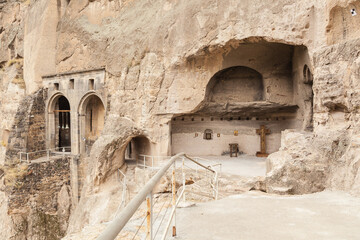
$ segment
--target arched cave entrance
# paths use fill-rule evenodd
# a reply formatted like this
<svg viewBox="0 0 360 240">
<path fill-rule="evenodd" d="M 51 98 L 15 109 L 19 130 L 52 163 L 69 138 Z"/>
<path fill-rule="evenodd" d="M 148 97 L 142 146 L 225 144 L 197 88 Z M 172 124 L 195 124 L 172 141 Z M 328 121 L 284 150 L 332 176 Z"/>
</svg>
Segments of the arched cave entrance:
<svg viewBox="0 0 360 240">
<path fill-rule="evenodd" d="M 189 113 L 176 113 L 171 122 L 171 151 L 173 155 L 183 151 L 191 155 L 206 156 L 210 155 L 217 156 L 229 154 L 230 148 L 229 144 L 238 144 L 239 151 L 251 155 L 261 155 L 261 139 L 265 139 L 266 153 L 270 154 L 279 150 L 281 143 L 281 132 L 287 129 L 310 130 L 312 121 L 312 76 L 309 69 L 304 70 L 304 64 L 311 65 L 306 46 L 295 46 L 279 43 L 271 43 L 264 40 L 257 40 L 251 44 L 251 39 L 246 42 L 226 48 L 231 50 L 221 55 L 222 61 L 218 71 L 208 80 L 203 101 Z M 195 56 L 192 61 L 207 63 L 200 55 L 198 61 Z M 215 66 L 208 66 L 209 71 L 216 68 Z"/>
<path fill-rule="evenodd" d="M 52 147 L 54 147 L 56 151 L 57 150 L 61 150 L 59 151 L 65 150 L 66 152 L 70 152 L 71 150 L 71 122 L 70 105 L 68 99 L 64 96 L 58 96 L 54 102 L 55 102 L 54 107 L 53 105 L 54 123 L 55 127 L 54 128 L 54 135 L 55 139 L 53 141 L 54 143 Z"/>
<path fill-rule="evenodd" d="M 152 154 L 151 149 L 151 144 L 148 138 L 144 136 L 138 136 L 133 138 L 132 138 L 127 145 L 125 150 L 124 157 L 125 160 L 143 160 L 142 154 L 143 155 L 150 155 Z"/>
<path fill-rule="evenodd" d="M 80 121 L 81 125 L 80 129 L 81 133 L 81 152 L 85 152 L 89 154 L 93 144 L 97 139 L 100 135 L 104 127 L 105 115 L 105 109 L 104 105 L 102 101 L 98 96 L 94 94 L 89 94 L 91 95 L 85 97 L 80 106 Z"/>
</svg>

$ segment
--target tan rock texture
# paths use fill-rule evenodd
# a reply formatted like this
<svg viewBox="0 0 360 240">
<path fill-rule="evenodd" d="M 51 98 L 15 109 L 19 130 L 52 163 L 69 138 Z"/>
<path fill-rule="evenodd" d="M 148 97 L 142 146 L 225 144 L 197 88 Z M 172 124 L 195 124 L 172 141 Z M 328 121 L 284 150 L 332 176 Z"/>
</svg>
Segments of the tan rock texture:
<svg viewBox="0 0 360 240">
<path fill-rule="evenodd" d="M 206 95 L 206 87 L 212 77 L 220 70 L 237 65 L 245 65 L 256 69 L 263 64 L 260 59 L 279 64 L 274 76 L 283 71 L 282 62 L 275 58 L 260 58 L 267 54 L 246 55 L 246 49 L 272 44 L 282 44 L 294 50 L 293 59 L 289 59 L 293 66 L 296 82 L 292 85 L 284 85 L 272 79 L 273 92 L 269 93 L 267 100 L 280 104 L 295 104 L 299 106 L 297 118 L 304 120 L 298 131 L 283 131 L 281 151 L 271 154 L 268 161 L 268 171 L 265 183 L 268 192 L 299 194 L 320 191 L 327 188 L 347 191 L 360 195 L 360 168 L 358 139 L 360 62 L 359 1 L 351 0 L 282 0 L 278 1 L 262 0 L 195 0 L 189 1 L 171 0 L 26 0 L 0 1 L 0 152 L 0 165 L 8 164 L 4 158 L 14 150 L 9 144 L 17 132 L 16 113 L 22 111 L 21 101 L 28 97 L 33 98 L 43 86 L 41 75 L 105 68 L 106 73 L 107 109 L 104 130 L 92 147 L 90 155 L 79 160 L 83 173 L 81 198 L 70 219 L 69 233 L 81 230 L 84 226 L 109 220 L 113 209 L 119 197 L 114 184 L 116 171 L 124 164 L 123 154 L 127 143 L 135 136 L 146 136 L 150 141 L 155 155 L 170 155 L 171 119 L 175 116 L 198 111 Z M 303 64 L 307 64 L 313 75 L 314 103 L 310 103 L 311 84 L 300 88 Z M 68 211 L 67 192 L 59 187 L 58 216 L 62 220 Z M 0 209 L 8 209 L 6 198 L 10 196 L 0 191 Z M 45 130 L 34 124 L 32 130 L 39 133 L 35 140 L 45 136 Z M 1 210 L 1 220 L 10 221 L 6 214 Z M 14 230 L 1 225 L 5 234 Z M 235 49 L 245 49 L 234 56 Z M 352 8 L 358 12 L 356 16 L 351 15 Z M 62 231 L 67 227 L 59 226 Z M 312 128 L 313 132 L 304 132 Z"/>
</svg>

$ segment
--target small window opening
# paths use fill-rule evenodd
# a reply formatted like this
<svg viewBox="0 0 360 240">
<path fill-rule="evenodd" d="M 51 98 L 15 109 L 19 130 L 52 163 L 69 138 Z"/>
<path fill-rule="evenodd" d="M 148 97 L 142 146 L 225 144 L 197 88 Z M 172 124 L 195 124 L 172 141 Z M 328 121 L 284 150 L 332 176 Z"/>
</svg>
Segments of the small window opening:
<svg viewBox="0 0 360 240">
<path fill-rule="evenodd" d="M 89 90 L 94 90 L 94 79 L 89 79 Z"/>
<path fill-rule="evenodd" d="M 90 113 L 90 132 L 93 132 L 93 111 L 91 108 Z"/>
<path fill-rule="evenodd" d="M 196 119 L 192 118 L 191 117 L 191 121 L 194 121 Z"/>
<path fill-rule="evenodd" d="M 74 79 L 70 79 L 69 84 L 69 89 L 74 89 Z"/>
<path fill-rule="evenodd" d="M 204 118 L 201 118 L 201 121 L 204 121 Z"/>
<path fill-rule="evenodd" d="M 54 83 L 54 88 L 55 90 L 59 90 L 59 83 Z"/>
<path fill-rule="evenodd" d="M 204 132 L 204 139 L 207 140 L 211 140 L 213 137 L 213 131 L 209 129 L 206 129 Z"/>
<path fill-rule="evenodd" d="M 210 120 L 213 121 L 214 121 L 214 118 L 212 116 Z"/>
<path fill-rule="evenodd" d="M 303 72 L 303 80 L 305 84 L 312 84 L 313 80 L 313 75 L 310 70 L 308 66 L 306 65 L 304 65 Z"/>
</svg>

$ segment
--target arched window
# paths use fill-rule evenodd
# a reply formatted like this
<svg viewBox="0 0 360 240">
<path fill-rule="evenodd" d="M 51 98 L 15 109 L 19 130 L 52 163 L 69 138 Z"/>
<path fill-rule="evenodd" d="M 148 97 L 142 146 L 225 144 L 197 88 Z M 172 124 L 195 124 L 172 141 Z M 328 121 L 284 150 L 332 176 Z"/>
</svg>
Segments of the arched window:
<svg viewBox="0 0 360 240">
<path fill-rule="evenodd" d="M 100 135 L 104 127 L 105 115 L 105 108 L 103 102 L 96 94 L 90 94 L 85 96 L 79 106 L 80 122 L 80 137 L 82 140 L 80 150 L 83 154 L 84 152 L 89 153 L 93 144 L 97 139 Z"/>
<path fill-rule="evenodd" d="M 206 129 L 204 132 L 204 136 L 202 137 L 206 140 L 212 140 L 213 138 L 213 131 L 209 129 Z"/>
<path fill-rule="evenodd" d="M 308 66 L 306 65 L 304 65 L 303 72 L 303 80 L 305 84 L 312 84 L 313 80 L 313 76 Z"/>
</svg>

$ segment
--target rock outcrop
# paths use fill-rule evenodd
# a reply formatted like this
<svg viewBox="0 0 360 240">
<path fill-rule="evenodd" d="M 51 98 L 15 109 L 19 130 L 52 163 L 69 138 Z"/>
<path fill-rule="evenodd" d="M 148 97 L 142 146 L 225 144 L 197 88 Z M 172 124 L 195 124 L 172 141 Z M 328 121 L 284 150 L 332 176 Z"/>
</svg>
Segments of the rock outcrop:
<svg viewBox="0 0 360 240">
<path fill-rule="evenodd" d="M 20 239 L 44 236 L 44 228 L 34 228 L 34 232 L 28 231 L 35 220 L 31 216 L 37 216 L 36 221 L 53 223 L 53 239 L 58 239 L 65 234 L 81 230 L 85 226 L 109 220 L 119 198 L 118 187 L 114 185 L 116 170 L 122 166 L 126 145 L 134 136 L 147 136 L 158 155 L 168 155 L 171 136 L 171 119 L 175 116 L 196 112 L 206 96 L 206 86 L 214 74 L 225 67 L 231 67 L 231 51 L 242 46 L 266 43 L 287 45 L 296 52 L 301 48 L 305 56 L 301 56 L 312 75 L 312 84 L 304 79 L 305 87 L 295 96 L 281 95 L 281 91 L 293 91 L 299 87 L 299 83 L 281 89 L 274 96 L 282 103 L 272 111 L 295 105 L 300 106 L 299 117 L 303 119 L 301 131 L 283 131 L 281 150 L 269 156 L 267 176 L 265 182 L 267 192 L 286 194 L 302 194 L 330 189 L 343 190 L 360 195 L 359 123 L 360 39 L 358 24 L 360 16 L 359 2 L 355 0 L 306 0 L 302 1 L 288 0 L 274 1 L 254 0 L 250 1 L 214 0 L 171 1 L 167 0 L 32 0 L 0 1 L 0 165 L 5 171 L 8 166 L 17 166 L 17 151 L 12 152 L 14 144 L 22 143 L 26 150 L 40 150 L 44 142 L 46 110 L 40 100 L 44 97 L 42 75 L 104 68 L 106 73 L 107 110 L 104 129 L 97 141 L 93 144 L 90 155 L 81 159 L 82 187 L 80 202 L 75 206 L 66 180 L 62 179 L 60 185 L 56 185 L 56 195 L 42 203 L 50 209 L 44 210 L 29 199 L 25 208 L 15 207 L 7 201 L 21 188 L 7 191 L 8 181 L 0 187 L 0 228 L 6 239 Z M 235 105 L 208 106 L 209 110 L 234 111 L 245 106 Z M 259 65 L 258 58 L 245 58 L 237 63 Z M 277 70 L 285 66 L 277 65 L 275 57 L 266 62 Z M 266 110 L 267 104 L 250 104 L 252 108 Z M 303 65 L 299 64 L 295 72 L 298 77 L 302 75 Z M 16 209 L 23 212 L 14 219 L 10 215 Z M 38 212 L 31 212 L 28 207 L 34 203 Z M 314 93 L 314 101 L 309 97 L 312 89 Z M 70 213 L 70 224 L 59 224 L 67 221 Z M 352 9 L 357 10 L 357 15 L 351 14 Z M 297 61 L 290 58 L 290 65 Z M 17 127 L 23 122 L 22 130 Z"/>
</svg>

